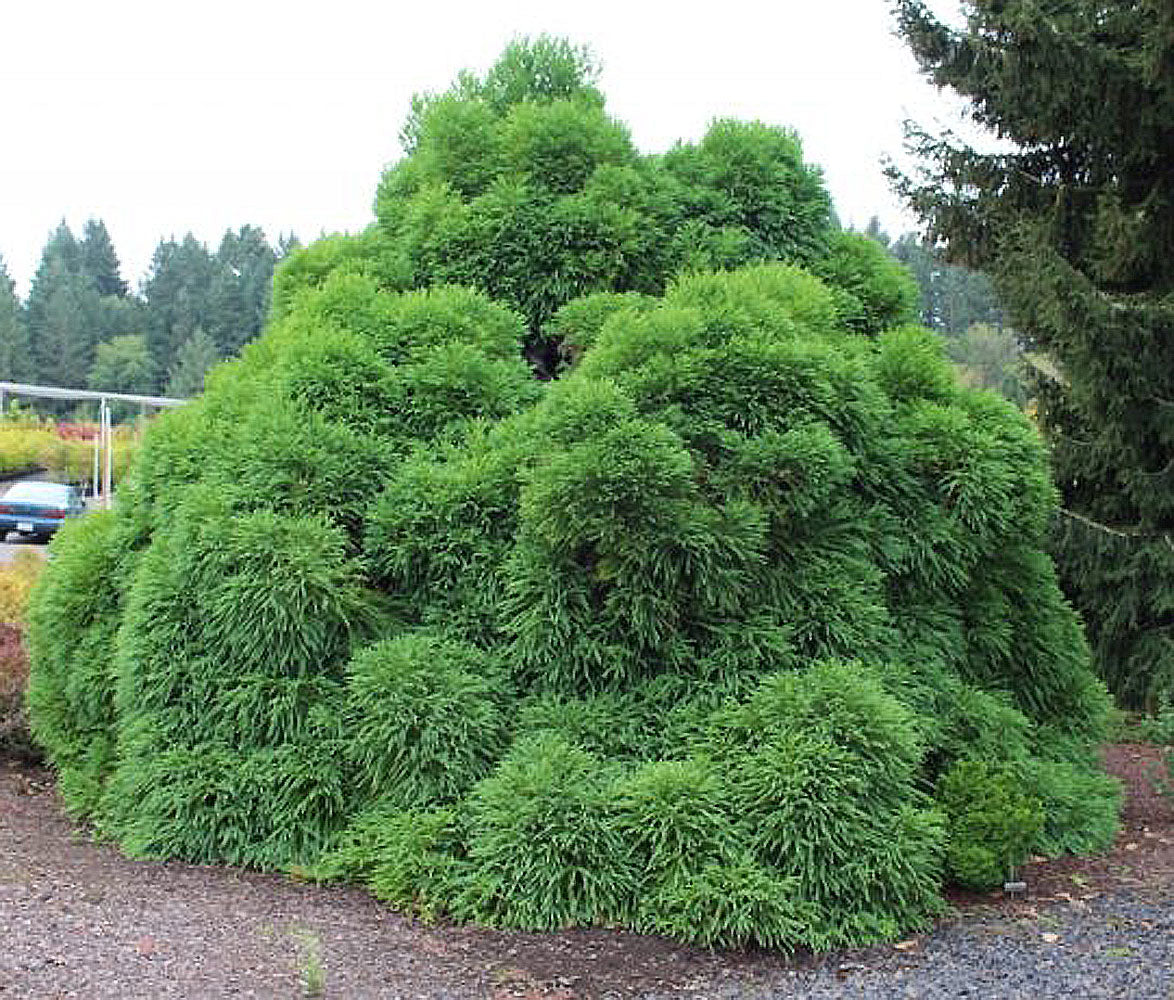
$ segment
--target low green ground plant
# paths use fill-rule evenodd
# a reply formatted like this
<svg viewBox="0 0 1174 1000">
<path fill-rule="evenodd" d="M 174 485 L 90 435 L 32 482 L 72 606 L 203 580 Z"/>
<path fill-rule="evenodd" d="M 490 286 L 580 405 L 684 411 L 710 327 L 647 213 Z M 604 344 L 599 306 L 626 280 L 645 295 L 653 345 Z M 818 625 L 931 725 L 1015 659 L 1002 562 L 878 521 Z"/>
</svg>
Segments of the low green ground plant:
<svg viewBox="0 0 1174 1000">
<path fill-rule="evenodd" d="M 1174 701 L 1167 701 L 1158 704 L 1152 713 L 1129 718 L 1120 725 L 1118 734 L 1123 741 L 1145 742 L 1174 747 Z"/>
<path fill-rule="evenodd" d="M 979 761 L 959 761 L 939 781 L 938 794 L 947 818 L 948 837 L 946 863 L 951 876 L 961 885 L 973 888 L 989 888 L 1014 879 L 1016 869 L 1025 862 L 1044 829 L 1045 817 L 1041 800 L 1028 789 L 1014 767 Z"/>
</svg>

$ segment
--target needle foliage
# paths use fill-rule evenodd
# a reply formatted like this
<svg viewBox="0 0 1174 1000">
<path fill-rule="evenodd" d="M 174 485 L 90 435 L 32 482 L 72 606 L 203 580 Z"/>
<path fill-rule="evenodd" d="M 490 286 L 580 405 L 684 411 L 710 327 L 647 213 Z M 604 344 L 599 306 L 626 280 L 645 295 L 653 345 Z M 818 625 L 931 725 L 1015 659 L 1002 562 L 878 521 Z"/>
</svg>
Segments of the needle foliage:
<svg viewBox="0 0 1174 1000">
<path fill-rule="evenodd" d="M 643 159 L 606 115 L 579 50 L 549 40 L 515 45 L 491 73 L 419 102 L 405 134 L 411 152 L 383 178 L 375 230 L 296 252 L 279 277 L 268 333 L 211 376 L 203 398 L 154 422 L 115 512 L 64 526 L 33 598 L 33 721 L 72 806 L 132 852 L 352 878 L 402 909 L 519 929 L 619 925 L 716 947 L 822 948 L 875 943 L 923 927 L 941 908 L 942 888 L 982 812 L 952 778 L 972 767 L 1012 776 L 1036 824 L 1020 838 L 1030 850 L 1093 847 L 1113 826 L 1115 805 L 1092 760 L 1108 704 L 1043 548 L 1055 501 L 1039 436 L 1011 405 L 958 384 L 934 335 L 907 324 L 901 272 L 830 227 L 826 195 L 791 134 L 761 125 L 720 123 L 702 143 Z M 605 234 L 640 234 L 637 194 L 658 207 L 656 238 L 613 255 Z M 558 378 L 534 379 L 536 337 L 554 345 Z"/>
<path fill-rule="evenodd" d="M 919 168 L 895 179 L 901 193 L 955 260 L 990 272 L 1010 319 L 1039 364 L 1035 389 L 1039 422 L 1049 442 L 1062 504 L 1051 543 L 1067 590 L 1088 626 L 1099 671 L 1125 707 L 1155 709 L 1174 689 L 1174 8 L 1165 0 L 1108 4 L 1095 0 L 1043 4 L 1032 0 L 966 0 L 961 25 L 944 24 L 922 0 L 892 0 L 898 27 L 927 77 L 965 99 L 970 118 L 1000 144 L 970 143 L 910 126 L 909 143 Z"/>
</svg>

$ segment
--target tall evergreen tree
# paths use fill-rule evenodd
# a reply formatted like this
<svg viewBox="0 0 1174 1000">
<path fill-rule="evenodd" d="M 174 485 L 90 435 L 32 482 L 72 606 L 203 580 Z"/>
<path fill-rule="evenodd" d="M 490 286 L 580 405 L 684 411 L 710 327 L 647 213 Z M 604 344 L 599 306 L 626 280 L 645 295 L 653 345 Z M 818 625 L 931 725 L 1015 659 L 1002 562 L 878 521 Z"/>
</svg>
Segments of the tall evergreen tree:
<svg viewBox="0 0 1174 1000">
<path fill-rule="evenodd" d="M 276 261 L 279 263 L 288 257 L 289 255 L 302 246 L 301 240 L 292 232 L 288 234 L 279 234 L 275 250 Z"/>
<path fill-rule="evenodd" d="M 98 345 L 95 362 L 88 375 L 88 386 L 93 389 L 136 394 L 150 394 L 157 383 L 152 361 L 143 335 L 119 335 L 104 343 Z"/>
<path fill-rule="evenodd" d="M 45 352 L 42 356 L 43 372 L 51 384 L 75 388 L 85 387 L 87 373 L 93 363 L 98 342 L 100 303 L 99 297 L 80 275 L 70 275 L 61 285 L 53 290 L 47 302 L 46 315 L 46 327 L 55 336 L 42 344 Z"/>
<path fill-rule="evenodd" d="M 63 220 L 47 241 L 30 289 L 27 310 L 27 320 L 30 351 L 33 362 L 31 376 L 38 382 L 59 386 L 82 387 L 94 358 L 94 351 L 99 338 L 100 297 L 95 284 L 84 273 L 82 247 Z"/>
<path fill-rule="evenodd" d="M 263 326 L 268 312 L 273 272 L 278 257 L 259 228 L 246 225 L 236 232 L 226 232 L 214 257 L 214 268 L 209 287 L 209 332 L 221 356 L 236 354 L 244 344 L 256 338 Z"/>
<path fill-rule="evenodd" d="M 1174 691 L 1174 7 L 1162 0 L 1115 3 L 1085 0 L 1042 6 L 1034 0 L 967 0 L 965 27 L 955 30 L 939 22 L 920 0 L 893 0 L 900 29 L 928 77 L 970 99 L 973 119 L 1013 145 L 1011 152 L 987 153 L 911 127 L 911 144 L 923 163 L 919 174 L 896 178 L 899 189 L 956 258 L 990 271 L 1017 329 L 1053 360 L 1056 376 L 1040 384 L 1040 420 L 1052 446 L 1055 475 L 1065 503 L 1055 548 L 1068 589 L 1084 614 L 1103 672 L 1120 698 L 1134 705 Z"/>
<path fill-rule="evenodd" d="M 119 336 L 141 334 L 145 328 L 146 316 L 143 302 L 134 295 L 121 296 L 104 296 L 98 300 L 98 343 L 105 343 Z"/>
<path fill-rule="evenodd" d="M 15 292 L 15 285 L 8 273 L 4 260 L 0 256 L 0 380 L 25 381 L 32 376 L 32 362 L 22 306 Z"/>
<path fill-rule="evenodd" d="M 971 268 L 949 262 L 940 250 L 914 233 L 906 233 L 888 245 L 890 251 L 912 274 L 920 290 L 920 316 L 922 324 L 947 334 L 961 335 L 977 324 L 999 327 L 1004 326 L 1002 306 L 988 276 Z"/>
<path fill-rule="evenodd" d="M 175 363 L 169 374 L 165 389 L 166 395 L 179 398 L 189 398 L 202 392 L 207 371 L 220 360 L 221 356 L 213 339 L 201 329 L 197 328 L 179 349 Z"/>
<path fill-rule="evenodd" d="M 154 253 L 147 278 L 143 285 L 146 314 L 145 336 L 157 372 L 168 372 L 175 364 L 180 347 L 199 329 L 208 328 L 211 311 L 210 294 L 215 265 L 205 246 L 189 232 L 180 242 L 173 239 L 161 241 Z"/>
<path fill-rule="evenodd" d="M 884 231 L 881 223 L 878 217 L 873 215 L 865 227 L 864 234 L 879 243 L 886 248 L 890 247 L 892 240 L 888 233 Z"/>
<path fill-rule="evenodd" d="M 93 283 L 99 295 L 125 297 L 128 293 L 128 287 L 121 274 L 119 261 L 107 229 L 101 220 L 89 219 L 85 225 L 83 238 L 79 246 L 81 270 Z"/>
</svg>

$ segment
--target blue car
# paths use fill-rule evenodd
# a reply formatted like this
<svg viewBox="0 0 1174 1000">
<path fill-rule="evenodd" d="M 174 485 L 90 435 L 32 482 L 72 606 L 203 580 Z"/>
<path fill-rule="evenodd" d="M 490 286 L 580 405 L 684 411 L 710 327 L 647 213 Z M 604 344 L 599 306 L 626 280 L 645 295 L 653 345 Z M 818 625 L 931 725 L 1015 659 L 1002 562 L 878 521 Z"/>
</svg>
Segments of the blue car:
<svg viewBox="0 0 1174 1000">
<path fill-rule="evenodd" d="M 84 502 L 80 490 L 74 486 L 50 482 L 24 481 L 12 485 L 0 499 L 0 541 L 4 540 L 9 532 L 18 532 L 23 536 L 46 540 L 58 530 L 65 518 L 79 516 L 84 512 Z"/>
</svg>

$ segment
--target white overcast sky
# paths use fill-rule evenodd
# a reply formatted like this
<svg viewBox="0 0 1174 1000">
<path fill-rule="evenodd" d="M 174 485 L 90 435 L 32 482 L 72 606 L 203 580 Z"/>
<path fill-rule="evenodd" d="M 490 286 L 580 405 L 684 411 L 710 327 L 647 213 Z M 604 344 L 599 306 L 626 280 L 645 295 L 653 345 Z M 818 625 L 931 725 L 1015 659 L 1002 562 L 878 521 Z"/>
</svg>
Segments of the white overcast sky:
<svg viewBox="0 0 1174 1000">
<path fill-rule="evenodd" d="M 698 139 L 713 118 L 731 116 L 793 127 L 803 139 L 807 161 L 821 165 L 842 221 L 862 226 L 874 212 L 894 234 L 915 225 L 891 194 L 880 169 L 882 155 L 901 155 L 903 118 L 929 123 L 949 119 L 949 104 L 916 73 L 914 61 L 893 33 L 887 0 L 833 0 L 707 3 L 702 6 L 647 0 L 444 2 L 382 3 L 243 0 L 178 4 L 139 0 L 3 0 L 0 49 L 0 252 L 23 297 L 49 233 L 63 217 L 78 235 L 90 216 L 106 222 L 128 280 L 137 288 L 159 239 L 191 232 L 214 248 L 226 228 L 260 225 L 271 239 L 292 231 L 305 241 L 325 232 L 360 229 L 371 220 L 374 189 L 382 167 L 400 157 L 397 135 L 413 91 L 444 89 L 462 67 L 484 71 L 513 35 L 558 34 L 591 46 L 604 68 L 601 83 L 611 114 L 627 124 L 643 152 L 662 152 L 678 139 Z"/>
</svg>

